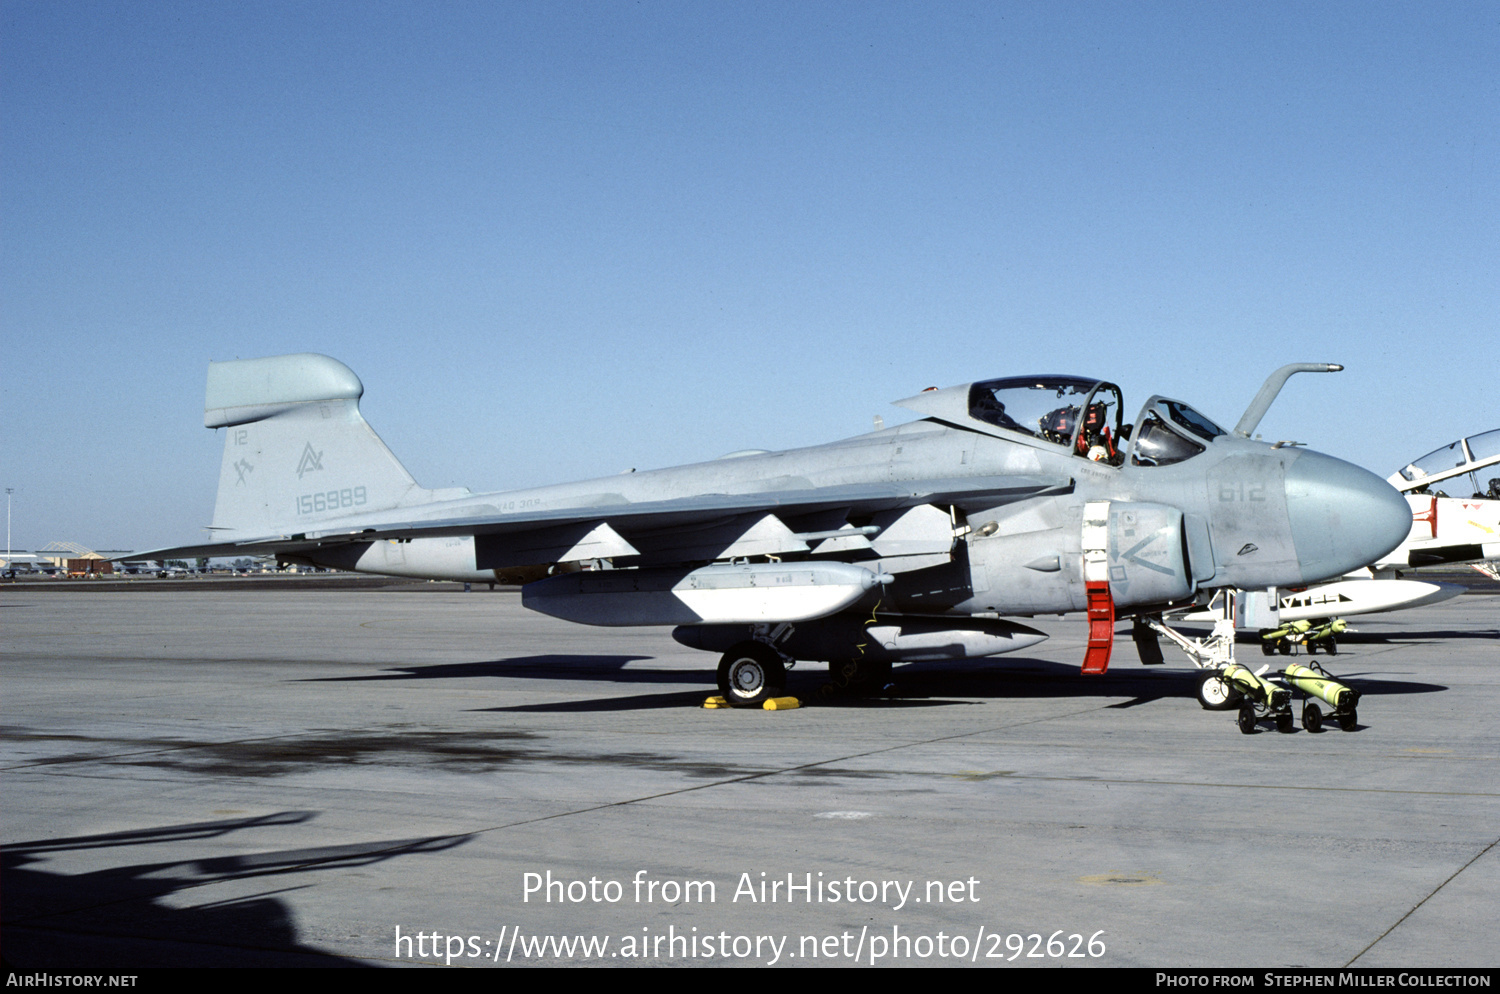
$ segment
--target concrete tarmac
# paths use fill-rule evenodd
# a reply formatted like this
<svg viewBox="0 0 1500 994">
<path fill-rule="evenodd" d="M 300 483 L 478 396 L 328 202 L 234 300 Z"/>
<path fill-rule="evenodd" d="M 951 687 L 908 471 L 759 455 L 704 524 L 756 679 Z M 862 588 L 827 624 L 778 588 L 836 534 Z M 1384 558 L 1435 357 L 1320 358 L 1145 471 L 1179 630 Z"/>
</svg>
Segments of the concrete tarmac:
<svg viewBox="0 0 1500 994">
<path fill-rule="evenodd" d="M 1494 930 L 1500 918 L 1500 583 L 1418 611 L 1358 618 L 1328 667 L 1362 692 L 1357 731 L 1240 734 L 1233 713 L 1200 710 L 1186 659 L 1167 645 L 1167 666 L 1143 668 L 1123 635 L 1105 678 L 1080 677 L 1087 625 L 1080 619 L 1035 619 L 1052 638 L 1026 651 L 971 663 L 898 667 L 888 698 L 817 704 L 826 666 L 799 665 L 788 687 L 810 705 L 790 712 L 703 710 L 717 658 L 676 645 L 666 629 L 586 629 L 522 610 L 517 592 L 410 586 L 367 590 L 198 587 L 177 593 L 0 588 L 2 957 L 12 968 L 104 971 L 167 965 L 851 965 L 1489 967 L 1500 965 Z M 1242 644 L 1242 662 L 1271 661 Z"/>
</svg>

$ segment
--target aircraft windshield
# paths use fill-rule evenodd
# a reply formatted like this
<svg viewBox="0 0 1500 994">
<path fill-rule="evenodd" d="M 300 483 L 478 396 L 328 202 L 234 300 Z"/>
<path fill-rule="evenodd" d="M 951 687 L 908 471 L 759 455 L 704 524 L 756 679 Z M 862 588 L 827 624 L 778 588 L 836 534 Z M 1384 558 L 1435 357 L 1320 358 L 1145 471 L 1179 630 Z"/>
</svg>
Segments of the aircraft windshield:
<svg viewBox="0 0 1500 994">
<path fill-rule="evenodd" d="M 1166 411 L 1172 422 L 1184 428 L 1206 441 L 1211 441 L 1216 437 L 1229 434 L 1226 431 L 1189 406 L 1180 402 L 1164 399 L 1159 406 Z"/>
<path fill-rule="evenodd" d="M 1167 466 L 1184 461 L 1205 451 L 1204 446 L 1171 430 L 1157 411 L 1153 410 L 1147 414 L 1135 432 L 1134 452 L 1132 458 L 1134 465 L 1143 466 Z"/>
<path fill-rule="evenodd" d="M 1135 430 L 1132 463 L 1138 466 L 1167 466 L 1184 461 L 1205 451 L 1205 444 L 1229 433 L 1187 404 L 1162 397 L 1154 397 L 1148 400 L 1141 416 L 1141 423 Z"/>
<path fill-rule="evenodd" d="M 1021 377 L 975 383 L 970 392 L 970 415 L 980 421 L 1065 446 L 1071 444 L 1082 405 L 1099 381 L 1068 377 L 1044 376 L 1027 378 Z"/>
</svg>

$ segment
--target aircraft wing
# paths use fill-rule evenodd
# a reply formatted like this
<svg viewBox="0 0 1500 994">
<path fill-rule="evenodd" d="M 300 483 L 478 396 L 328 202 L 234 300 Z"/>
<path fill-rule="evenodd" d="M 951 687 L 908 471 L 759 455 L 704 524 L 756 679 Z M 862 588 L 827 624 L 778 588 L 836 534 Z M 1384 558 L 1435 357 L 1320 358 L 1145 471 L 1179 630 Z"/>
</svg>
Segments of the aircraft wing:
<svg viewBox="0 0 1500 994">
<path fill-rule="evenodd" d="M 440 505 L 424 505 L 325 521 L 310 531 L 144 551 L 119 558 L 126 561 L 304 552 L 332 546 L 388 540 L 473 537 L 477 569 L 600 558 L 639 557 L 663 563 L 794 552 L 905 554 L 933 551 L 935 516 L 949 517 L 932 505 L 977 510 L 1071 489 L 1073 480 L 1035 477 L 994 476 L 862 483 L 836 486 L 763 490 L 749 493 L 711 494 L 632 502 L 619 495 L 592 495 L 586 504 L 515 511 L 501 510 L 504 495 L 481 495 Z M 944 552 L 953 537 L 950 529 L 941 536 Z M 850 519 L 871 519 L 872 525 L 850 526 Z"/>
</svg>

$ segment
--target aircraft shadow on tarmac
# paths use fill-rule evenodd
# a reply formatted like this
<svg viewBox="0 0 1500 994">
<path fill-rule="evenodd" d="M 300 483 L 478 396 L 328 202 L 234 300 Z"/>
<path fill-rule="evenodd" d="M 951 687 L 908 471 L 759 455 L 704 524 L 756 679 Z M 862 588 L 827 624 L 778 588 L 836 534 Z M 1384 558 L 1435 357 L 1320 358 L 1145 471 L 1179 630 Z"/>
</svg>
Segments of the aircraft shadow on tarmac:
<svg viewBox="0 0 1500 994">
<path fill-rule="evenodd" d="M 371 865 L 395 858 L 436 852 L 462 844 L 468 835 L 398 839 L 302 849 L 265 851 L 235 856 L 136 863 L 71 876 L 37 868 L 49 853 L 173 843 L 179 852 L 185 842 L 223 837 L 244 830 L 303 824 L 316 816 L 314 812 L 292 811 L 263 816 L 8 844 L 0 855 L 0 888 L 4 894 L 5 967 L 17 970 L 114 970 L 157 967 L 292 966 L 360 966 L 364 964 L 302 945 L 289 906 L 272 896 L 312 886 L 304 880 L 278 887 L 277 876 Z M 182 908 L 169 907 L 162 900 L 207 885 L 266 877 L 266 889 L 254 894 Z"/>
<path fill-rule="evenodd" d="M 807 704 L 891 708 L 964 705 L 977 701 L 1050 697 L 1067 698 L 1128 697 L 1111 707 L 1129 707 L 1164 698 L 1196 696 L 1196 672 L 1178 669 L 1115 668 L 1103 677 L 1081 677 L 1075 665 L 1012 657 L 1003 663 L 988 660 L 910 664 L 896 668 L 890 683 L 879 695 L 854 696 L 831 686 L 826 665 L 808 662 L 788 673 L 786 692 Z M 627 666 L 653 657 L 632 655 L 558 655 L 537 655 L 467 663 L 396 667 L 371 675 L 319 678 L 316 682 L 489 678 L 534 679 L 606 684 L 699 684 L 702 688 L 662 693 L 625 695 L 476 709 L 497 712 L 579 713 L 662 709 L 698 705 L 713 692 L 713 671 Z M 1434 684 L 1364 678 L 1349 681 L 1363 696 L 1438 692 L 1448 688 Z M 1336 663 L 1328 668 L 1341 677 Z"/>
<path fill-rule="evenodd" d="M 627 668 L 627 664 L 655 658 L 636 655 L 578 655 L 554 654 L 527 656 L 477 662 L 394 667 L 372 675 L 318 678 L 305 682 L 342 682 L 488 678 L 535 679 L 640 684 L 693 684 L 712 685 L 714 677 L 712 669 L 691 670 L 639 667 Z M 575 701 L 476 710 L 484 711 L 591 712 L 683 707 L 700 704 L 707 693 L 697 690 L 656 694 L 634 695 L 597 700 Z"/>
<path fill-rule="evenodd" d="M 626 668 L 628 663 L 655 658 L 641 655 L 588 655 L 546 654 L 476 662 L 393 667 L 376 674 L 354 676 L 313 678 L 302 682 L 354 682 L 429 679 L 457 679 L 499 677 L 517 678 L 609 680 L 626 683 L 679 683 L 696 681 L 703 678 L 699 671 L 667 669 Z M 712 680 L 712 669 L 705 671 Z"/>
</svg>

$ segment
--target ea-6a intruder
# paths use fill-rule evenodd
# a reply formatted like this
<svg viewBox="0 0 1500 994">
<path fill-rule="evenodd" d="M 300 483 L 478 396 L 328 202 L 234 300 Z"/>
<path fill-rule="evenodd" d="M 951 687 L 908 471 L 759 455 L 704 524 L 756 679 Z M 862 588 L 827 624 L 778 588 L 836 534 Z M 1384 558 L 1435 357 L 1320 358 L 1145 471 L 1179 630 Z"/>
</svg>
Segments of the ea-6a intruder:
<svg viewBox="0 0 1500 994">
<path fill-rule="evenodd" d="M 211 543 L 135 554 L 131 559 L 264 555 L 344 570 L 465 581 L 523 581 L 523 605 L 566 620 L 597 625 L 672 625 L 678 642 L 719 653 L 718 685 L 730 704 L 755 705 L 781 692 L 790 661 L 823 660 L 854 682 L 881 682 L 894 662 L 987 656 L 1033 645 L 1046 635 L 1010 619 L 1087 610 L 1091 629 L 1082 672 L 1106 672 L 1116 617 L 1153 616 L 1221 589 L 1299 586 L 1342 575 L 1386 554 L 1407 536 L 1412 518 L 1404 498 L 1377 476 L 1325 454 L 1248 437 L 1289 375 L 1337 368 L 1322 364 L 1289 365 L 1274 373 L 1234 429 L 1228 432 L 1184 402 L 1153 395 L 1127 425 L 1119 387 L 1096 379 L 1062 375 L 1019 376 L 930 390 L 899 402 L 921 419 L 845 440 L 796 450 L 743 452 L 695 465 L 505 493 L 423 489 L 414 480 L 359 414 L 362 383 L 348 367 L 324 355 L 304 354 L 210 364 L 204 425 L 227 430 Z"/>
</svg>

